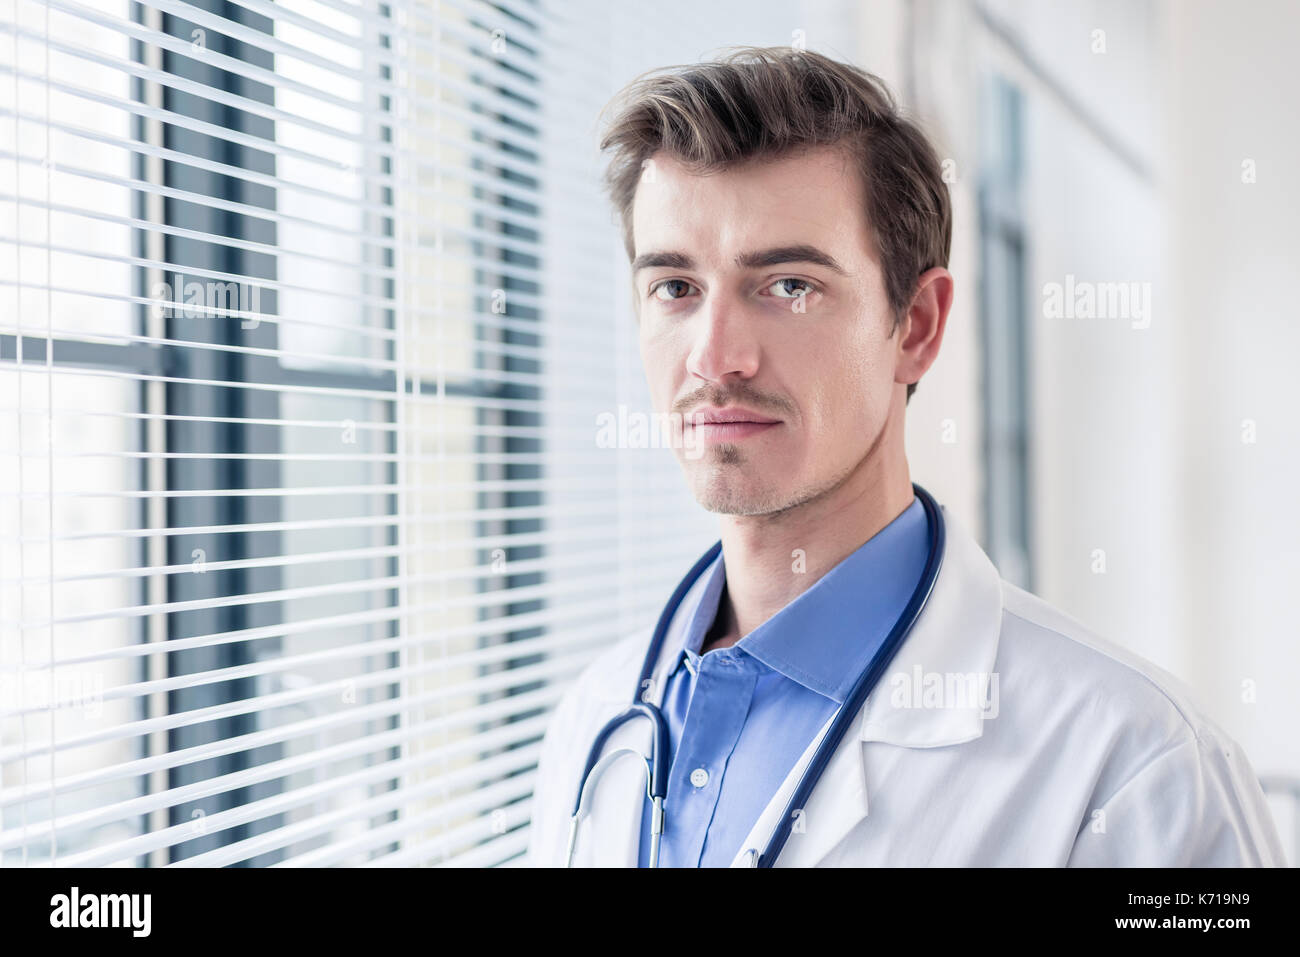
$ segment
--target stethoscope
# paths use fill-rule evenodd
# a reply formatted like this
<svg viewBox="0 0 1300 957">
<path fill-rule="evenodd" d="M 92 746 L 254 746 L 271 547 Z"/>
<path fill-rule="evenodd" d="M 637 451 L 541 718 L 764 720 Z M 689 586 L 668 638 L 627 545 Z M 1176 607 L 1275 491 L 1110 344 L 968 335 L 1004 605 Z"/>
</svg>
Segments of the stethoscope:
<svg viewBox="0 0 1300 957">
<path fill-rule="evenodd" d="M 703 555 L 679 584 L 660 616 L 648 649 L 631 706 L 608 722 L 598 733 L 589 752 L 570 823 L 565 867 L 572 866 L 579 823 L 590 811 L 592 793 L 601 776 L 613 762 L 628 754 L 636 755 L 646 767 L 648 796 L 652 804 L 650 867 L 658 867 L 659 846 L 664 827 L 664 806 L 669 769 L 669 732 L 667 720 L 660 708 L 643 697 L 653 674 L 668 628 L 683 598 L 721 551 L 720 540 Z M 797 809 L 803 808 L 824 769 L 870 693 L 911 630 L 933 589 L 942 561 L 945 539 L 945 527 L 940 507 L 929 493 L 913 482 L 914 493 L 925 509 L 929 531 L 929 551 L 924 571 L 901 616 L 839 710 L 787 804 L 781 820 L 761 856 L 750 849 L 752 867 L 771 867 L 788 839 Z M 650 760 L 635 748 L 621 748 L 601 757 L 604 742 L 625 722 L 638 717 L 646 717 L 654 727 Z"/>
</svg>

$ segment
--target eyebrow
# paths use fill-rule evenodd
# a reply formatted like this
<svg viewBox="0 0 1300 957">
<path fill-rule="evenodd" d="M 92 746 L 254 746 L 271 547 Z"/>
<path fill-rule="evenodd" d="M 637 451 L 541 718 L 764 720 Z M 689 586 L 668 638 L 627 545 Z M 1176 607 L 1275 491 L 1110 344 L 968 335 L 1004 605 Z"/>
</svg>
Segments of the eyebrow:
<svg viewBox="0 0 1300 957">
<path fill-rule="evenodd" d="M 800 262 L 816 264 L 830 269 L 842 275 L 847 273 L 833 257 L 814 246 L 807 244 L 797 244 L 743 253 L 734 258 L 738 268 L 753 269 L 782 264 Z M 660 267 L 682 269 L 692 269 L 696 265 L 690 255 L 673 251 L 657 251 L 642 254 L 636 257 L 632 264 L 633 274 L 643 269 Z"/>
</svg>

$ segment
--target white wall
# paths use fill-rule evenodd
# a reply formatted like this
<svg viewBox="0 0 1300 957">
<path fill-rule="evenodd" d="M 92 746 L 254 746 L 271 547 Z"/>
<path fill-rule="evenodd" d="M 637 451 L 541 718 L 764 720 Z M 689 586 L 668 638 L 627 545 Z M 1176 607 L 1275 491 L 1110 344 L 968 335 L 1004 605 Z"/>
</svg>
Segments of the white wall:
<svg viewBox="0 0 1300 957">
<path fill-rule="evenodd" d="M 1120 319 L 1049 319 L 1037 308 L 1032 323 L 1034 521 L 1039 595 L 1184 680 L 1210 716 L 1240 742 L 1260 776 L 1300 773 L 1297 622 L 1300 509 L 1293 494 L 1300 456 L 1293 416 L 1298 328 L 1289 279 L 1300 251 L 1295 221 L 1300 201 L 1295 165 L 1300 136 L 1293 118 L 1300 78 L 1293 40 L 1300 32 L 1300 6 L 1276 1 L 1242 7 L 1211 0 L 1154 3 L 917 0 L 917 91 L 923 109 L 959 162 L 971 152 L 976 77 L 983 68 L 999 69 L 1021 86 L 1027 97 L 1026 121 L 1031 305 L 1040 306 L 1042 285 L 1072 273 L 1079 279 L 1152 282 L 1152 315 L 1148 329 Z M 913 401 L 909 419 L 932 417 L 942 389 L 958 404 L 962 392 L 947 379 L 978 374 L 977 343 L 952 337 L 965 319 L 955 310 L 944 354 Z M 920 440 L 930 423 L 910 421 L 909 448 L 915 473 L 939 466 L 932 444 Z M 957 237 L 970 229 L 973 206 L 957 202 Z M 1285 841 L 1293 825 L 1291 808 L 1274 802 Z M 1254 159 L 1258 182 L 1242 183 L 1242 163 Z M 1094 549 L 1105 549 L 1106 573 L 1094 571 Z M 886 4 L 885 22 L 897 21 L 896 4 Z M 957 469 L 954 482 L 970 482 L 969 470 Z M 1097 30 L 1104 30 L 1105 53 L 1096 50 Z"/>
<path fill-rule="evenodd" d="M 1201 0 L 1164 4 L 1165 195 L 1170 253 L 1169 308 L 1177 323 L 1178 380 L 1167 423 L 1177 440 L 1176 553 L 1182 557 L 1177 602 L 1193 683 L 1228 729 L 1242 743 L 1257 771 L 1300 773 L 1300 643 L 1296 643 L 1300 611 L 1297 480 L 1300 464 L 1296 365 L 1300 342 L 1294 291 L 1300 244 L 1296 220 L 1300 207 L 1300 129 L 1294 121 L 1300 74 L 1294 39 L 1300 35 L 1300 5 L 1270 0 L 1250 4 L 1248 17 L 1239 6 Z M 1256 183 L 1241 182 L 1244 160 L 1255 162 Z M 1243 442 L 1245 420 L 1255 422 L 1257 441 Z"/>
</svg>

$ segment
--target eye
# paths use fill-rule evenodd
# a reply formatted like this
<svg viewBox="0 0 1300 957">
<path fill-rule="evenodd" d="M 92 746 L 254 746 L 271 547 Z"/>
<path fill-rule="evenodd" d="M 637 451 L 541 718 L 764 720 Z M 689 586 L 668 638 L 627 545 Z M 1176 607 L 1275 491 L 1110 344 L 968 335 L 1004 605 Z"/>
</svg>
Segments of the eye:
<svg viewBox="0 0 1300 957">
<path fill-rule="evenodd" d="M 652 288 L 651 293 L 654 297 L 662 301 L 671 301 L 681 298 L 686 294 L 686 290 L 692 288 L 690 284 L 681 279 L 670 279 L 659 283 Z M 671 288 L 675 289 L 682 286 L 680 295 L 669 294 L 665 296 L 664 291 Z"/>
<path fill-rule="evenodd" d="M 804 280 L 792 277 L 787 277 L 778 280 L 765 288 L 780 290 L 773 295 L 778 298 L 794 299 L 816 291 L 815 287 L 810 283 Z"/>
</svg>

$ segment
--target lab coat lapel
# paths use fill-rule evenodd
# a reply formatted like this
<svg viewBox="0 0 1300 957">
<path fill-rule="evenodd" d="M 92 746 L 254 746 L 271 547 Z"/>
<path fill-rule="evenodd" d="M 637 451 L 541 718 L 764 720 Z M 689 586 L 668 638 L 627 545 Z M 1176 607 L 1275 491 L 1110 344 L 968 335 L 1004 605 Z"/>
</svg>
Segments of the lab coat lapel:
<svg viewBox="0 0 1300 957">
<path fill-rule="evenodd" d="M 791 833 L 778 859 L 781 866 L 811 866 L 824 856 L 868 813 L 867 793 L 861 758 L 861 745 L 851 728 L 827 765 L 805 808 L 794 810 Z M 752 829 L 732 863 L 732 867 L 753 867 L 781 819 L 784 809 L 834 719 L 833 715 L 822 727 L 814 740 L 806 749 Z"/>
<path fill-rule="evenodd" d="M 869 814 L 866 745 L 872 741 L 904 747 L 938 747 L 962 743 L 980 737 L 986 716 L 979 702 L 944 702 L 940 708 L 925 707 L 914 692 L 917 674 L 990 676 L 994 667 L 1001 627 L 1002 606 L 1001 579 L 996 569 L 965 528 L 944 509 L 946 537 L 943 562 L 930 597 L 912 629 L 828 763 L 804 808 L 795 811 L 791 834 L 776 863 L 783 867 L 814 867 Z M 772 835 L 799 781 L 834 718 L 828 720 L 797 762 L 759 818 L 730 866 L 752 867 Z"/>
<path fill-rule="evenodd" d="M 994 708 L 986 716 L 982 700 L 984 691 L 997 692 L 994 673 L 1001 631 L 1003 610 L 1002 582 L 998 571 L 964 526 L 945 509 L 946 544 L 943 564 L 931 595 L 917 622 L 864 707 L 859 739 L 864 742 L 877 741 L 899 746 L 926 748 L 959 744 L 981 737 L 986 718 L 997 717 Z M 970 682 L 963 679 L 972 679 L 980 686 L 978 693 L 941 699 L 937 706 L 924 695 L 934 686 L 970 689 Z"/>
</svg>

